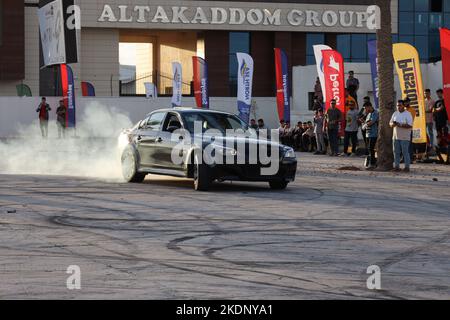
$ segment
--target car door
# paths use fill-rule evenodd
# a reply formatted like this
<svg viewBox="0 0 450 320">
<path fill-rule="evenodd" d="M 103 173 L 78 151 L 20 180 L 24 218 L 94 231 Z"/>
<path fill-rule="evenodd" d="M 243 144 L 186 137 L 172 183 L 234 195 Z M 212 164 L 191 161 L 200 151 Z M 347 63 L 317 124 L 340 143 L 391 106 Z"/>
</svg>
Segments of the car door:
<svg viewBox="0 0 450 320">
<path fill-rule="evenodd" d="M 149 168 L 157 166 L 157 148 L 160 142 L 160 138 L 159 135 L 161 127 L 166 115 L 166 112 L 157 112 L 149 116 L 148 120 L 139 131 L 136 139 L 136 143 L 140 156 L 141 166 Z"/>
<path fill-rule="evenodd" d="M 183 129 L 182 123 L 180 118 L 177 114 L 173 112 L 169 112 L 166 117 L 161 129 L 160 136 L 161 141 L 158 146 L 158 162 L 164 169 L 181 171 L 183 168 L 183 164 L 176 161 L 172 158 L 172 152 L 176 146 L 183 144 L 184 135 L 175 135 L 168 129 L 171 127 L 178 127 L 179 129 Z M 179 156 L 183 158 L 183 150 L 179 150 Z"/>
</svg>

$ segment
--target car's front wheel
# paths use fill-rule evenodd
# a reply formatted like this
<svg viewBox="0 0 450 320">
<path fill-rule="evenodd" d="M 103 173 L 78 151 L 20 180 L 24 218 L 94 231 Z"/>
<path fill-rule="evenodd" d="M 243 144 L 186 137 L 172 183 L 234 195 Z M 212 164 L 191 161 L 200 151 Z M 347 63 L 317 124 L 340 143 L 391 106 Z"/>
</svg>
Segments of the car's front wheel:
<svg viewBox="0 0 450 320">
<path fill-rule="evenodd" d="M 135 183 L 140 183 L 144 181 L 146 174 L 138 172 L 138 164 L 137 157 L 135 151 L 129 147 L 124 150 L 121 160 L 122 168 L 122 173 L 124 178 L 126 182 Z"/>
<path fill-rule="evenodd" d="M 196 152 L 194 156 L 193 176 L 194 180 L 194 189 L 197 191 L 208 191 L 210 186 L 211 182 L 209 175 L 209 171 L 207 166 L 203 163 L 201 163 L 201 155 L 200 155 Z"/>
<path fill-rule="evenodd" d="M 289 183 L 285 180 L 274 180 L 269 182 L 270 188 L 273 190 L 285 190 L 287 187 Z"/>
</svg>

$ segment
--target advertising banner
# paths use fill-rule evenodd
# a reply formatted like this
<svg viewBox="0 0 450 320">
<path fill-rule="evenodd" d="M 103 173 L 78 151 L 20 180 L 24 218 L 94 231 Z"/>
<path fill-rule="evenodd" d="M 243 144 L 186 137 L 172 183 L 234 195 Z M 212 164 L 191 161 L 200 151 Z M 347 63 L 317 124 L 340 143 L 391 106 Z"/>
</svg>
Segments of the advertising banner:
<svg viewBox="0 0 450 320">
<path fill-rule="evenodd" d="M 250 115 L 252 99 L 252 90 L 253 80 L 254 66 L 254 62 L 251 56 L 245 53 L 237 53 L 238 65 L 238 92 L 237 96 L 238 100 L 238 109 L 240 118 L 248 123 L 250 120 Z"/>
<path fill-rule="evenodd" d="M 93 85 L 91 83 L 87 82 L 81 82 L 82 92 L 83 97 L 94 97 L 95 95 L 95 89 Z"/>
<path fill-rule="evenodd" d="M 427 143 L 426 119 L 425 108 L 424 90 L 423 86 L 419 55 L 416 48 L 406 43 L 398 43 L 393 45 L 393 53 L 395 64 L 399 77 L 400 85 L 402 92 L 402 98 L 404 99 L 408 97 L 411 101 L 411 107 L 415 109 L 416 115 L 414 122 L 413 133 L 413 143 Z"/>
<path fill-rule="evenodd" d="M 67 112 L 66 113 L 66 128 L 76 128 L 76 110 L 74 88 L 74 80 L 73 71 L 71 67 L 65 64 L 61 64 L 60 67 L 61 80 L 62 86 L 64 103 L 66 107 Z"/>
<path fill-rule="evenodd" d="M 173 62 L 172 64 L 173 72 L 173 87 L 172 106 L 175 107 L 181 107 L 182 103 L 182 68 L 181 64 L 177 62 Z"/>
<path fill-rule="evenodd" d="M 336 108 L 340 110 L 343 115 L 344 119 L 346 115 L 345 100 L 346 93 L 345 92 L 345 80 L 344 61 L 342 55 L 338 52 L 334 50 L 322 50 L 323 56 L 325 87 L 324 97 L 326 97 L 326 110 L 330 109 L 331 100 L 336 100 Z M 339 127 L 339 135 L 344 136 L 345 125 L 344 121 L 341 121 Z"/>
<path fill-rule="evenodd" d="M 368 54 L 370 62 L 373 87 L 374 98 L 375 108 L 379 110 L 379 84 L 378 67 L 377 46 L 377 40 L 372 40 L 368 41 Z"/>
<path fill-rule="evenodd" d="M 442 58 L 443 80 L 444 100 L 446 103 L 446 108 L 448 117 L 450 120 L 450 30 L 445 28 L 441 28 L 440 31 L 441 46 Z"/>
<path fill-rule="evenodd" d="M 277 96 L 277 105 L 278 113 L 280 121 L 283 120 L 286 122 L 290 122 L 290 88 L 289 75 L 288 60 L 287 56 L 283 50 L 275 47 L 275 58 L 276 74 Z"/>
<path fill-rule="evenodd" d="M 210 104 L 209 103 L 209 96 L 208 75 L 208 71 L 207 64 L 205 60 L 199 57 L 193 56 L 194 82 L 194 92 L 196 103 L 198 108 L 209 109 Z"/>
<path fill-rule="evenodd" d="M 39 5 L 38 13 L 40 34 L 42 50 L 42 63 L 41 67 L 45 67 L 53 65 L 74 63 L 78 62 L 76 29 L 79 21 L 79 12 L 74 5 L 74 0 L 40 0 Z"/>
<path fill-rule="evenodd" d="M 322 51 L 325 50 L 332 50 L 332 48 L 328 46 L 324 45 L 314 45 L 313 48 L 316 61 L 317 70 L 319 79 L 321 84 L 324 101 L 322 102 L 326 103 L 325 90 L 324 67 L 323 60 L 323 56 Z"/>
</svg>

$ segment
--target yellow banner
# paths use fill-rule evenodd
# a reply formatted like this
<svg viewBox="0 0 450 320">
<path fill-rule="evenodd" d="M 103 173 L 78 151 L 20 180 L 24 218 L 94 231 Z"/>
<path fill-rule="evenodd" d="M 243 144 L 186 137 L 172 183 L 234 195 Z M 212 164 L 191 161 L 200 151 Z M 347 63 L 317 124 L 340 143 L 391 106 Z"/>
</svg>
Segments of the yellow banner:
<svg viewBox="0 0 450 320">
<path fill-rule="evenodd" d="M 420 67 L 420 59 L 417 50 L 409 44 L 403 43 L 393 44 L 393 54 L 402 92 L 402 99 L 409 98 L 411 101 L 411 106 L 415 111 L 415 116 L 413 132 L 413 143 L 427 143 L 426 123 L 425 102 L 421 68 Z"/>
</svg>

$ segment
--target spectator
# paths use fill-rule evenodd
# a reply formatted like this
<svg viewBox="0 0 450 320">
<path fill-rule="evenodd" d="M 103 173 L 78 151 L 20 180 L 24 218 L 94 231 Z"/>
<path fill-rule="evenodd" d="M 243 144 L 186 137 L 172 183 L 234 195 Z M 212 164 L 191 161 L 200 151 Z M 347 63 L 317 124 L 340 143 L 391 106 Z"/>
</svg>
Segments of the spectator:
<svg viewBox="0 0 450 320">
<path fill-rule="evenodd" d="M 40 128 L 42 136 L 44 139 L 48 138 L 48 127 L 49 115 L 49 111 L 51 111 L 50 105 L 46 103 L 46 98 L 42 97 L 41 103 L 38 107 L 36 111 L 39 114 Z"/>
<path fill-rule="evenodd" d="M 323 105 L 320 101 L 318 97 L 316 97 L 318 96 L 314 97 L 313 110 L 315 112 L 319 110 L 323 110 Z"/>
<path fill-rule="evenodd" d="M 339 138 L 339 125 L 342 120 L 343 116 L 341 111 L 336 108 L 336 99 L 330 100 L 331 106 L 327 112 L 325 118 L 325 127 L 328 134 L 329 141 L 330 147 L 330 156 L 339 156 L 339 144 L 338 146 Z"/>
<path fill-rule="evenodd" d="M 437 132 L 441 132 L 443 129 L 444 135 L 448 134 L 448 125 L 447 127 L 448 117 L 445 104 L 445 102 L 443 96 L 443 91 L 444 90 L 440 89 L 436 91 L 438 98 L 433 109 L 433 116 L 435 121 L 436 127 Z"/>
<path fill-rule="evenodd" d="M 293 143 L 296 150 L 301 150 L 302 146 L 302 136 L 304 132 L 303 130 L 303 126 L 302 122 L 298 122 L 296 127 L 293 130 L 292 137 L 293 135 Z"/>
<path fill-rule="evenodd" d="M 367 160 L 366 166 L 367 166 L 369 170 L 376 168 L 376 154 L 375 150 L 378 137 L 378 127 L 379 115 L 377 111 L 376 111 L 371 103 L 366 103 L 364 106 L 367 113 L 367 117 L 365 123 L 363 125 L 366 131 L 366 136 L 368 140 L 369 152 L 369 156 Z"/>
<path fill-rule="evenodd" d="M 359 128 L 358 119 L 359 112 L 356 109 L 356 104 L 352 100 L 349 104 L 350 109 L 346 115 L 346 123 L 344 143 L 344 155 L 348 156 L 352 155 L 348 153 L 349 143 L 351 139 L 352 145 L 352 152 L 355 156 L 356 154 L 358 143 L 358 132 Z"/>
<path fill-rule="evenodd" d="M 443 165 L 444 163 L 448 165 L 450 164 L 450 136 L 447 132 L 446 134 L 444 129 L 443 129 L 437 133 L 437 141 L 436 152 L 439 160 Z M 447 159 L 445 160 L 443 156 L 444 155 L 446 155 Z"/>
<path fill-rule="evenodd" d="M 304 128 L 306 127 L 306 129 L 302 136 L 302 139 L 303 145 L 305 152 L 313 152 L 316 146 L 315 136 L 314 131 L 314 127 L 311 121 L 309 121 Z"/>
<path fill-rule="evenodd" d="M 322 104 L 324 100 L 323 97 L 322 87 L 320 81 L 319 76 L 318 78 L 317 76 L 316 81 L 314 88 L 314 94 L 316 98 L 317 96 L 318 101 Z"/>
<path fill-rule="evenodd" d="M 359 81 L 358 79 L 354 77 L 354 71 L 350 71 L 349 74 L 349 76 L 347 80 L 346 85 L 347 88 L 350 96 L 352 96 L 357 102 L 358 100 L 358 92 L 360 85 Z"/>
<path fill-rule="evenodd" d="M 317 150 L 315 154 L 318 155 L 325 154 L 326 150 L 324 138 L 324 115 L 323 110 L 319 110 L 316 114 L 314 118 L 314 133 L 316 137 L 316 140 Z"/>
<path fill-rule="evenodd" d="M 66 125 L 66 107 L 64 104 L 64 100 L 60 100 L 59 102 L 59 106 L 56 111 L 57 117 L 58 137 L 60 140 L 62 136 L 64 139 L 66 136 L 66 131 L 65 133 Z"/>
<path fill-rule="evenodd" d="M 347 88 L 345 91 L 345 97 L 346 95 L 345 102 L 345 113 L 347 113 L 350 108 L 350 104 L 354 104 L 356 109 L 358 109 L 358 104 L 357 100 L 356 100 L 350 95 L 349 94 Z"/>
<path fill-rule="evenodd" d="M 393 135 L 394 157 L 394 172 L 399 172 L 400 170 L 401 154 L 403 154 L 405 165 L 405 173 L 410 171 L 411 160 L 409 152 L 410 143 L 411 145 L 410 139 L 413 126 L 413 118 L 409 111 L 407 113 L 403 100 L 398 100 L 397 107 L 398 111 L 394 113 L 390 122 L 390 126 L 394 129 Z"/>
<path fill-rule="evenodd" d="M 407 97 L 402 101 L 404 101 L 404 105 L 407 112 L 408 111 L 411 115 L 413 119 L 413 125 L 415 120 L 416 115 L 416 111 L 410 104 L 411 101 L 409 97 Z M 409 147 L 409 151 L 411 162 L 412 162 L 414 158 L 413 147 L 413 134 L 411 130 L 411 134 Z"/>
<path fill-rule="evenodd" d="M 250 128 L 255 130 L 259 130 L 257 129 L 259 128 L 255 119 L 251 119 L 250 124 Z"/>
<path fill-rule="evenodd" d="M 428 149 L 431 151 L 434 145 L 434 130 L 433 111 L 435 103 L 431 96 L 431 90 L 426 88 L 425 93 L 425 100 L 426 122 L 427 132 L 429 139 L 429 144 Z"/>
<path fill-rule="evenodd" d="M 293 145 L 293 138 L 292 140 L 293 134 L 293 130 L 291 127 L 290 122 L 286 122 L 284 127 L 283 136 L 284 142 L 282 143 L 286 145 L 292 147 Z"/>
<path fill-rule="evenodd" d="M 266 128 L 265 123 L 263 119 L 259 119 L 258 122 L 258 131 L 263 130 L 267 130 L 267 126 Z"/>
<path fill-rule="evenodd" d="M 370 97 L 365 97 L 364 99 L 363 106 L 359 112 L 358 119 L 359 125 L 361 125 L 361 130 L 365 145 L 366 153 L 364 153 L 368 156 L 369 155 L 368 150 L 369 149 L 367 135 L 366 131 L 364 128 L 363 124 L 365 123 L 367 116 L 367 112 L 364 106 L 368 103 L 371 103 Z"/>
</svg>

